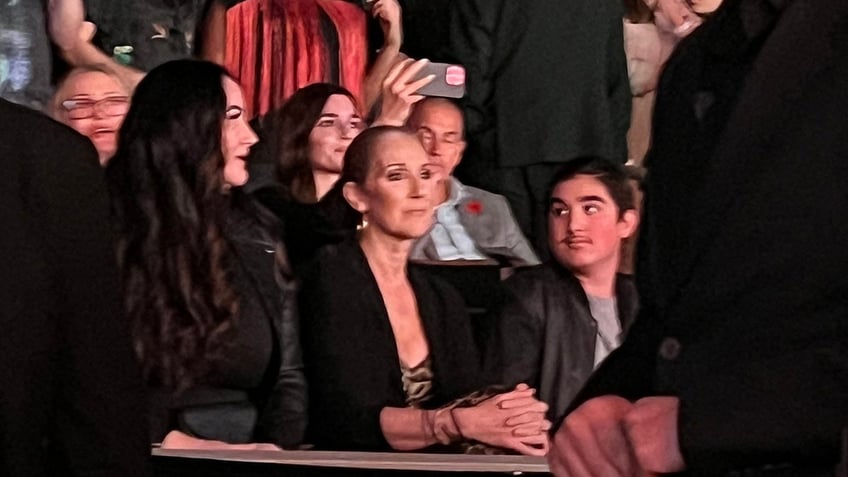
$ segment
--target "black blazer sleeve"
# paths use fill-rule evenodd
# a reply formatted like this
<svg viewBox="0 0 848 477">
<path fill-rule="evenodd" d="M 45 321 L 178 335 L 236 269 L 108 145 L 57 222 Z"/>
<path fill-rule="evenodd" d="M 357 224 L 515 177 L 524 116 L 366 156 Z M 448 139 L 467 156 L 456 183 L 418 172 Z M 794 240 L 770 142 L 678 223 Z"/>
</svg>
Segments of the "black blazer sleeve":
<svg viewBox="0 0 848 477">
<path fill-rule="evenodd" d="M 257 424 L 256 439 L 272 442 L 284 448 L 290 448 L 303 443 L 307 417 L 307 391 L 300 339 L 296 284 L 290 273 L 285 250 L 275 233 L 279 225 L 273 216 L 251 197 L 236 189 L 233 193 L 236 207 L 232 210 L 228 233 L 239 263 L 233 282 L 241 295 L 240 312 L 244 318 L 253 317 L 270 322 L 276 342 L 273 347 L 271 363 L 258 389 L 253 390 L 253 399 L 261 413 Z"/>
<path fill-rule="evenodd" d="M 0 249 L 0 324 L 0 421 L 0 475 L 41 475 L 48 462 L 58 474 L 88 476 L 135 476 L 144 474 L 149 448 L 143 386 L 130 344 L 128 327 L 122 313 L 109 224 L 106 190 L 95 152 L 87 140 L 37 113 L 0 101 L 0 159 L 5 171 L 0 182 L 0 222 L 4 223 Z"/>
<path fill-rule="evenodd" d="M 538 387 L 541 364 L 541 353 L 544 340 L 544 328 L 540 317 L 534 315 L 527 310 L 522 299 L 517 295 L 527 290 L 517 289 L 509 284 L 513 282 L 507 282 L 504 303 L 493 313 L 497 324 L 495 332 L 491 334 L 485 350 L 485 367 L 489 376 L 495 377 L 499 383 L 510 386 L 525 383 L 533 387 Z"/>
<path fill-rule="evenodd" d="M 848 3 L 831 0 L 823 2 L 787 1 L 778 9 L 770 2 L 724 2 L 707 23 L 682 42 L 665 67 L 659 90 L 644 223 L 648 247 L 639 247 L 640 290 L 644 307 L 623 346 L 607 360 L 583 392 L 582 399 L 611 392 L 633 399 L 647 393 L 679 396 L 678 434 L 684 459 L 692 475 L 758 475 L 762 465 L 829 466 L 836 464 L 841 430 L 848 422 L 848 301 L 845 265 L 848 261 L 845 180 L 848 173 L 846 125 L 848 70 Z M 715 118 L 694 122 L 706 86 L 714 88 L 709 100 Z M 675 208 L 684 203 L 689 223 L 679 228 Z M 708 156 L 692 154 L 716 141 Z M 792 468 L 785 475 L 812 475 Z"/>
<path fill-rule="evenodd" d="M 300 326 L 294 283 L 288 283 L 282 291 L 283 297 L 282 309 L 274 324 L 280 351 L 280 364 L 275 384 L 269 395 L 259 426 L 259 435 L 284 448 L 295 447 L 303 442 L 307 420 L 307 390 L 300 338 Z"/>
</svg>

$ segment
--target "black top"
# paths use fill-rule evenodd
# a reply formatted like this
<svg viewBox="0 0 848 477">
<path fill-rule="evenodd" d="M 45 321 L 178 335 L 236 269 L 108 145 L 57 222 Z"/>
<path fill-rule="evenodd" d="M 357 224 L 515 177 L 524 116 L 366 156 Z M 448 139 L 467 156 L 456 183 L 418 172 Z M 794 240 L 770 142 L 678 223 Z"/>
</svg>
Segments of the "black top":
<svg viewBox="0 0 848 477">
<path fill-rule="evenodd" d="M 273 230 L 274 221 L 264 209 L 236 189 L 234 196 L 236 208 L 232 212 L 226 233 L 235 251 L 239 267 L 235 274 L 235 284 L 240 295 L 241 317 L 250 328 L 242 331 L 244 340 L 237 341 L 232 353 L 240 358 L 236 362 L 244 365 L 253 363 L 255 370 L 263 369 L 261 379 L 251 391 L 251 397 L 260 412 L 255 435 L 256 440 L 272 442 L 284 447 L 291 447 L 301 443 L 306 428 L 306 388 L 299 335 L 299 317 L 296 304 L 296 289 L 284 248 Z M 235 377 L 256 379 L 256 374 L 246 375 L 237 367 L 231 370 L 230 379 L 232 383 Z M 258 366 L 268 358 L 265 368 Z M 271 331 L 270 337 L 260 335 Z"/>
<path fill-rule="evenodd" d="M 335 187 L 316 203 L 303 203 L 287 197 L 283 186 L 269 185 L 253 192 L 255 198 L 278 218 L 283 228 L 282 233 L 285 245 L 293 266 L 297 270 L 312 260 L 319 249 L 326 245 L 335 244 L 353 236 L 360 219 L 358 213 L 348 205 L 342 195 L 341 186 Z"/>
<path fill-rule="evenodd" d="M 266 368 L 280 364 L 277 358 L 272 363 L 272 356 L 276 343 L 272 340 L 273 330 L 270 313 L 263 308 L 262 288 L 275 285 L 274 263 L 271 259 L 277 251 L 267 232 L 254 220 L 240 211 L 236 210 L 231 212 L 230 219 L 225 232 L 233 247 L 237 258 L 233 273 L 236 290 L 239 296 L 240 311 L 237 331 L 230 346 L 217 367 L 216 372 L 211 378 L 217 384 L 230 387 L 253 388 L 260 384 Z M 250 256 L 254 251 L 268 254 L 268 260 L 256 265 L 267 270 L 250 270 Z M 257 283 L 250 273 L 260 273 L 260 279 L 271 283 Z"/>
<path fill-rule="evenodd" d="M 380 428 L 379 415 L 384 407 L 407 407 L 407 397 L 404 393 L 401 368 L 394 337 L 380 290 L 358 243 L 347 241 L 322 249 L 304 277 L 300 297 L 304 350 L 307 378 L 310 383 L 310 418 L 307 440 L 320 448 L 354 450 L 388 450 L 389 446 Z M 468 316 L 461 298 L 452 287 L 420 270 L 409 269 L 408 276 L 414 290 L 430 352 L 433 377 L 433 397 L 421 406 L 433 409 L 488 384 L 482 374 L 477 350 L 473 340 Z"/>
</svg>

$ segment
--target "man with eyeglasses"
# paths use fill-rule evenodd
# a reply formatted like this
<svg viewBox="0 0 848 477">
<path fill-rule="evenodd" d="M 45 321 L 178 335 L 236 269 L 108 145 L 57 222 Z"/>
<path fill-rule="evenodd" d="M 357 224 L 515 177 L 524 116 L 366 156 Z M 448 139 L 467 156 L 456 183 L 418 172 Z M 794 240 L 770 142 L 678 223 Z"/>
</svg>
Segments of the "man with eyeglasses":
<svg viewBox="0 0 848 477">
<path fill-rule="evenodd" d="M 97 150 L 100 164 L 104 166 L 117 150 L 117 133 L 129 108 L 129 100 L 128 93 L 118 78 L 104 70 L 87 67 L 73 69 L 60 84 L 53 99 L 51 114 L 53 118 L 71 127 L 81 134 L 89 138 Z"/>
</svg>

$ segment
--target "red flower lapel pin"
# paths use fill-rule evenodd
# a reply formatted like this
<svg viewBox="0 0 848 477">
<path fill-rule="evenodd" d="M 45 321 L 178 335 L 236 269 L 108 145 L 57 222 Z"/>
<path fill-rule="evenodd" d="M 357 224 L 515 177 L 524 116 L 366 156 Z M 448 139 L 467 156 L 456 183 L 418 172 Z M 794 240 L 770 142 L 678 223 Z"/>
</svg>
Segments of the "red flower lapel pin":
<svg viewBox="0 0 848 477">
<path fill-rule="evenodd" d="M 472 214 L 477 215 L 481 214 L 483 210 L 483 206 L 481 202 L 476 200 L 473 200 L 466 203 L 465 207 L 468 212 Z"/>
</svg>

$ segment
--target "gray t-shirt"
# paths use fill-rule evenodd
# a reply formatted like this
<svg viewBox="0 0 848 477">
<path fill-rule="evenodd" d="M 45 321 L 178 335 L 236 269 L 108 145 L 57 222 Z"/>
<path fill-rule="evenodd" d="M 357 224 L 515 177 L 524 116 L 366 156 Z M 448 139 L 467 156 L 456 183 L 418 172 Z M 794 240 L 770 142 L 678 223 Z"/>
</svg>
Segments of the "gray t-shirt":
<svg viewBox="0 0 848 477">
<path fill-rule="evenodd" d="M 622 330 L 618 316 L 617 301 L 614 297 L 607 298 L 592 296 L 588 296 L 591 314 L 596 322 L 597 326 L 596 344 L 595 348 L 594 363 L 595 368 L 616 348 L 621 344 L 621 334 Z"/>
</svg>

